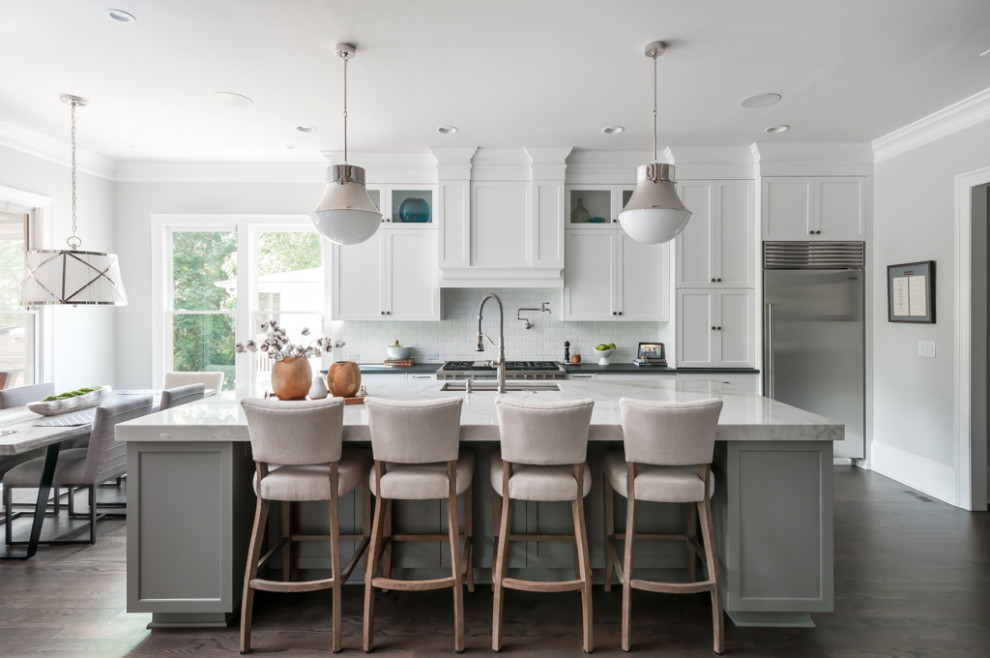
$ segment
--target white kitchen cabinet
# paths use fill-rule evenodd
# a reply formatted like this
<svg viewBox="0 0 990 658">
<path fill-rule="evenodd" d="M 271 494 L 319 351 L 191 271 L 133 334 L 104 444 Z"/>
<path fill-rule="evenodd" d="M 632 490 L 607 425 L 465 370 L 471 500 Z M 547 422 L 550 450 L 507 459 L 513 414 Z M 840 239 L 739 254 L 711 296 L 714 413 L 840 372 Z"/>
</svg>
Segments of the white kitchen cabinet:
<svg viewBox="0 0 990 658">
<path fill-rule="evenodd" d="M 406 184 L 387 184 L 389 185 L 368 186 L 369 197 L 382 214 L 382 222 L 392 228 L 417 229 L 423 230 L 432 228 L 436 226 L 435 200 L 437 196 L 437 186 Z M 403 203 L 408 201 L 410 206 L 408 214 L 403 214 Z M 419 221 L 406 221 L 406 219 L 412 219 L 414 214 Z M 412 212 L 412 204 L 415 204 L 416 213 Z M 426 212 L 421 212 L 425 206 Z"/>
<path fill-rule="evenodd" d="M 647 245 L 636 242 L 627 236 L 618 224 L 599 227 L 567 228 L 565 241 L 567 254 L 564 281 L 564 319 L 570 321 L 669 321 L 669 243 L 658 245 Z"/>
<path fill-rule="evenodd" d="M 589 185 L 567 186 L 566 227 L 571 228 L 579 227 L 586 228 L 608 228 L 610 224 L 618 225 L 618 215 L 629 199 L 633 190 L 633 186 L 603 185 L 599 186 Z"/>
<path fill-rule="evenodd" d="M 755 207 L 753 182 L 746 180 L 727 180 L 723 181 L 686 181 L 679 184 L 681 198 L 686 207 L 692 211 L 692 216 L 682 233 L 675 239 L 676 259 L 675 280 L 678 288 L 689 286 L 735 287 L 753 287 L 755 278 L 755 260 L 756 250 L 754 213 Z"/>
<path fill-rule="evenodd" d="M 863 176 L 835 177 L 768 177 L 763 179 L 763 240 L 837 241 L 864 240 L 865 236 L 868 207 L 868 179 Z"/>
<path fill-rule="evenodd" d="M 734 389 L 740 389 L 754 393 L 760 393 L 759 374 L 755 373 L 711 373 L 695 372 L 689 373 L 677 372 L 677 381 L 694 383 L 709 382 L 713 383 L 708 392 L 715 394 L 720 393 L 726 384 Z"/>
<path fill-rule="evenodd" d="M 343 246 L 334 244 L 332 250 L 332 290 L 331 319 L 336 320 L 440 320 L 440 292 L 437 276 L 437 232 L 425 224 L 415 228 L 386 223 L 369 239 L 359 244 Z"/>
<path fill-rule="evenodd" d="M 753 367 L 755 358 L 754 292 L 750 289 L 709 289 L 678 289 L 677 294 L 677 367 Z"/>
</svg>

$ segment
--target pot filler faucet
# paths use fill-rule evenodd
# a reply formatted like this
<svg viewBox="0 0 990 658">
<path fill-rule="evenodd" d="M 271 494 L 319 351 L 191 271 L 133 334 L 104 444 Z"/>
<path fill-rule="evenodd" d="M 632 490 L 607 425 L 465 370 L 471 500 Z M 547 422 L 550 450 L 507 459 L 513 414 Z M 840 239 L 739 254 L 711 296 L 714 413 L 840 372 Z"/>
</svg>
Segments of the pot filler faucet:
<svg viewBox="0 0 990 658">
<path fill-rule="evenodd" d="M 504 336 L 504 320 L 503 303 L 499 296 L 491 292 L 483 298 L 479 307 L 478 320 L 477 345 L 475 350 L 482 352 L 485 350 L 484 339 L 496 346 L 498 351 L 497 359 L 490 361 L 490 365 L 496 367 L 497 377 L 498 393 L 506 393 L 505 382 L 506 378 L 505 369 Z M 490 299 L 494 299 L 498 306 L 499 314 L 499 339 L 497 344 L 489 337 L 482 333 L 482 325 L 483 311 L 485 304 Z"/>
</svg>

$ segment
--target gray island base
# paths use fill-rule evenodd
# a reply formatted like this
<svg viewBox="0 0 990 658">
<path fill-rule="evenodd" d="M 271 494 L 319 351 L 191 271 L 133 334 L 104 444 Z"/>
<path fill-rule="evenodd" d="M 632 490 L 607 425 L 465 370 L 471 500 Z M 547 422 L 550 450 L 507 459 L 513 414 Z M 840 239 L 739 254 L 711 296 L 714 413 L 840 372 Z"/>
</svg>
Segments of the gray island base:
<svg viewBox="0 0 990 658">
<path fill-rule="evenodd" d="M 559 391 L 516 391 L 501 395 L 530 400 L 594 399 L 595 405 L 588 454 L 594 485 L 585 503 L 594 576 L 600 583 L 604 568 L 602 458 L 606 451 L 622 449 L 618 399 L 685 400 L 717 396 L 725 401 L 716 440 L 714 514 L 726 612 L 736 625 L 813 627 L 812 614 L 833 611 L 832 441 L 843 440 L 843 425 L 720 382 L 645 380 L 641 382 L 558 381 Z M 251 484 L 253 470 L 246 424 L 238 400 L 259 392 L 238 390 L 120 424 L 116 436 L 128 446 L 127 611 L 152 613 L 151 627 L 224 626 L 237 615 L 254 500 Z M 477 582 L 489 582 L 492 559 L 492 491 L 488 475 L 489 456 L 498 448 L 499 435 L 494 392 L 445 392 L 440 381 L 376 382 L 370 395 L 399 399 L 463 396 L 461 440 L 475 451 L 474 498 L 474 571 Z M 573 550 L 565 543 L 513 542 L 509 571 L 541 579 L 573 577 Z M 399 543 L 393 553 L 394 574 L 398 577 L 439 577 L 449 572 L 447 551 L 439 544 Z M 686 552 L 680 542 L 648 542 L 637 546 L 636 567 L 647 577 L 686 573 Z M 518 531 L 549 533 L 570 530 L 568 506 L 554 503 L 524 503 L 515 507 L 513 522 Z M 439 532 L 444 524 L 440 501 L 410 501 L 395 505 L 396 532 Z M 644 531 L 674 531 L 683 527 L 685 506 L 645 506 L 636 521 Z M 326 502 L 295 505 L 292 520 L 296 532 L 319 533 L 327 528 Z M 355 446 L 368 446 L 367 413 L 363 405 L 349 405 L 345 411 L 344 441 Z M 307 541 L 296 549 L 294 566 L 304 571 L 329 568 L 324 543 Z M 341 531 L 358 531 L 361 523 L 360 498 L 353 494 L 341 500 Z M 360 567 L 349 582 L 361 584 Z M 345 560 L 353 546 L 342 545 Z M 625 517 L 617 507 L 617 523 Z M 280 527 L 276 517 L 269 528 Z"/>
</svg>

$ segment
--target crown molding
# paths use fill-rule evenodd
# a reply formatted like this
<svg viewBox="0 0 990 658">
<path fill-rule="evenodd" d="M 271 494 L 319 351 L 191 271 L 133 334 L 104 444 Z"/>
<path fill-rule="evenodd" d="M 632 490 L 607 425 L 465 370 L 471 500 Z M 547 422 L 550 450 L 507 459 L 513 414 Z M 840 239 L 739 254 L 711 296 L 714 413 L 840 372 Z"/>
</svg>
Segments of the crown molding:
<svg viewBox="0 0 990 658">
<path fill-rule="evenodd" d="M 321 163 L 252 163 L 230 162 L 154 162 L 132 161 L 118 163 L 114 180 L 118 182 L 135 183 L 305 183 L 325 183 L 326 164 Z"/>
<path fill-rule="evenodd" d="M 990 120 L 990 87 L 971 96 L 874 140 L 872 144 L 875 162 L 879 162 L 904 153 L 981 123 Z"/>
<path fill-rule="evenodd" d="M 0 145 L 36 157 L 67 167 L 71 167 L 71 143 L 49 136 L 0 118 Z M 115 170 L 115 163 L 110 159 L 83 148 L 77 147 L 77 171 L 113 181 Z"/>
<path fill-rule="evenodd" d="M 787 143 L 754 143 L 751 147 L 756 175 L 761 176 L 807 176 L 872 175 L 874 158 L 870 143 L 864 142 L 807 143 L 789 142 Z"/>
</svg>

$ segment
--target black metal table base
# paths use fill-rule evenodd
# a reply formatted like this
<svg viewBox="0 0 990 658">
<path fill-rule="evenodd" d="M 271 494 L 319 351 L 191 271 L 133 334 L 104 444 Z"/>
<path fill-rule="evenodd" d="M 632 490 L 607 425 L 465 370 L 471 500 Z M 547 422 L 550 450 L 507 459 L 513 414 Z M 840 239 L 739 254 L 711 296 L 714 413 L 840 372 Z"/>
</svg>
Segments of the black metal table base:
<svg viewBox="0 0 990 658">
<path fill-rule="evenodd" d="M 41 479 L 39 485 L 31 531 L 29 541 L 25 550 L 14 552 L 9 549 L 4 553 L 0 553 L 0 560 L 26 560 L 31 558 L 36 554 L 44 520 L 48 497 L 51 491 L 54 474 L 62 442 L 57 442 L 47 446 L 46 450 Z"/>
</svg>

